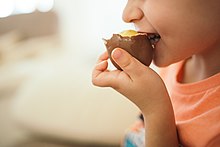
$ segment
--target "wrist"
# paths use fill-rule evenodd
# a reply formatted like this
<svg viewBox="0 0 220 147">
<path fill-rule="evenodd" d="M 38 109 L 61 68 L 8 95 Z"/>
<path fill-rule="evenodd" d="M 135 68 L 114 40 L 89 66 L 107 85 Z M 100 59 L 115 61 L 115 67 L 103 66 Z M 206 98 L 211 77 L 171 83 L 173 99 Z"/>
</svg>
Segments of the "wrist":
<svg viewBox="0 0 220 147">
<path fill-rule="evenodd" d="M 151 111 L 151 113 L 149 113 L 149 109 L 147 112 L 143 111 L 142 112 L 144 118 L 144 122 L 146 135 L 145 139 L 146 141 L 146 146 L 151 146 L 158 147 L 156 146 L 165 147 L 169 146 L 171 147 L 178 146 L 178 142 L 176 128 L 174 113 L 172 107 L 171 102 L 170 105 L 165 105 L 162 107 Z"/>
<path fill-rule="evenodd" d="M 160 89 L 159 92 L 154 92 L 154 93 L 153 97 L 146 97 L 143 102 L 139 105 L 138 106 L 142 112 L 143 113 L 147 116 L 147 115 L 151 115 L 154 114 L 159 115 L 164 112 L 167 111 L 172 112 L 173 114 L 173 109 L 169 95 L 166 89 L 165 85 L 164 85 L 157 89 Z"/>
</svg>

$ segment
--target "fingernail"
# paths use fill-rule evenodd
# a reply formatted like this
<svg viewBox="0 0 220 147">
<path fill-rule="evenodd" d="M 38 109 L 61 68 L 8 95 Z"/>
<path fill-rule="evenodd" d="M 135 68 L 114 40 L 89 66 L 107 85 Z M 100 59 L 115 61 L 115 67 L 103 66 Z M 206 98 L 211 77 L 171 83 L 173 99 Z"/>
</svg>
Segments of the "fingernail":
<svg viewBox="0 0 220 147">
<path fill-rule="evenodd" d="M 122 55 L 122 51 L 119 49 L 114 49 L 112 53 L 114 59 L 119 59 Z"/>
</svg>

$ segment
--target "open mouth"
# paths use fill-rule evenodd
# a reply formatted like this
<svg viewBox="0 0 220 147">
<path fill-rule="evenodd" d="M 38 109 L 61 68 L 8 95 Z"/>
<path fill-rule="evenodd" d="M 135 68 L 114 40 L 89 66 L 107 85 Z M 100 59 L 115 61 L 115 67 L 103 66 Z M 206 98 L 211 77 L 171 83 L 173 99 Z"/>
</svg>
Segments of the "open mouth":
<svg viewBox="0 0 220 147">
<path fill-rule="evenodd" d="M 154 48 L 155 46 L 159 41 L 160 39 L 161 38 L 159 34 L 155 33 L 148 33 L 147 35 L 149 40 L 150 40 L 151 43 Z"/>
</svg>

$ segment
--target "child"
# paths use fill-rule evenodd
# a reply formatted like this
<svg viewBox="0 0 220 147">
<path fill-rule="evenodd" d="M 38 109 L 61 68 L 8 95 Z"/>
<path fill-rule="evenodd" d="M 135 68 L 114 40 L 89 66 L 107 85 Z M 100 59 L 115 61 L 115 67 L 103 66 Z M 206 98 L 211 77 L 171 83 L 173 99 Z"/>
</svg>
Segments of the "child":
<svg viewBox="0 0 220 147">
<path fill-rule="evenodd" d="M 153 61 L 156 66 L 161 67 L 160 76 L 150 68 L 143 65 L 124 50 L 117 48 L 113 51 L 111 56 L 124 71 L 114 70 L 111 71 L 107 70 L 108 64 L 107 62 L 108 56 L 106 52 L 100 56 L 98 62 L 93 71 L 92 80 L 94 85 L 102 87 L 112 87 L 130 100 L 139 107 L 144 117 L 145 139 L 145 146 L 150 147 L 176 147 L 180 144 L 188 147 L 220 147 L 220 49 L 220 0 L 158 0 L 128 0 L 123 15 L 123 21 L 134 24 L 138 32 L 146 32 L 152 35 L 160 34 L 160 38 L 151 39 L 152 44 L 154 44 L 154 57 Z"/>
</svg>

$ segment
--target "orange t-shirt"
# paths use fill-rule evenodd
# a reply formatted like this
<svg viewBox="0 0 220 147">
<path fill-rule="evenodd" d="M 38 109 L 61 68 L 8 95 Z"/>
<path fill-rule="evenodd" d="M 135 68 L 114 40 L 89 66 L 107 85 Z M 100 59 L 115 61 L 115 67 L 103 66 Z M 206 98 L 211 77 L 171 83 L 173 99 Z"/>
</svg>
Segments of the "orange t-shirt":
<svg viewBox="0 0 220 147">
<path fill-rule="evenodd" d="M 198 82 L 187 84 L 182 84 L 178 82 L 183 72 L 182 70 L 183 62 L 179 62 L 161 70 L 161 75 L 167 87 L 172 102 L 175 115 L 176 122 L 180 143 L 185 147 L 220 147 L 220 73 L 208 78 Z"/>
</svg>

